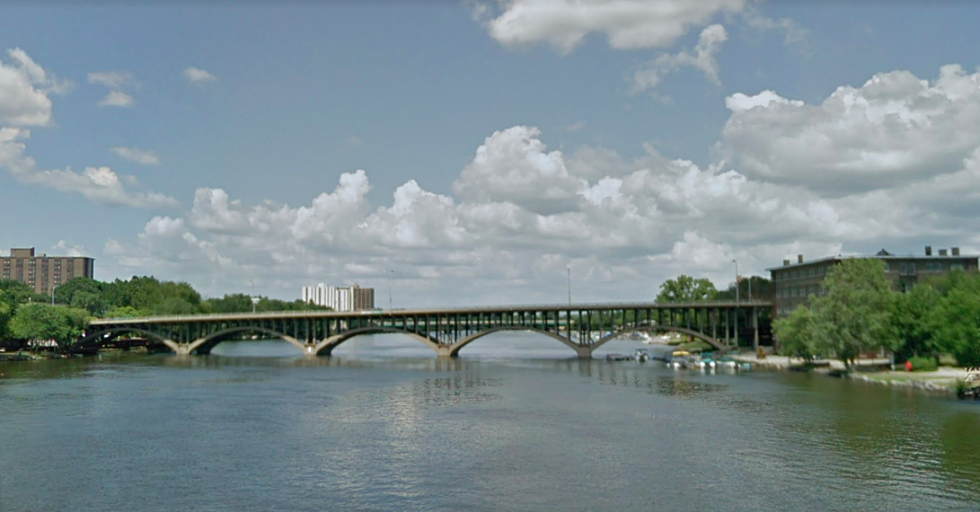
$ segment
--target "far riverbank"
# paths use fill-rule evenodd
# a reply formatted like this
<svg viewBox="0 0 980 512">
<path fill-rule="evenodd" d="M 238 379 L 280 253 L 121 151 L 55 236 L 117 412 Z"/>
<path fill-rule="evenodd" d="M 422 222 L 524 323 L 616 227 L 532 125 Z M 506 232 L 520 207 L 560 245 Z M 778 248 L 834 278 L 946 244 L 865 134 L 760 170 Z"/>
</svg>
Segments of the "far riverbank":
<svg viewBox="0 0 980 512">
<path fill-rule="evenodd" d="M 962 368 L 941 367 L 934 371 L 912 372 L 891 370 L 891 361 L 885 357 L 877 359 L 864 359 L 857 361 L 855 370 L 846 374 L 850 378 L 880 385 L 914 388 L 932 392 L 955 394 L 958 381 L 965 380 L 970 376 L 970 372 Z M 803 364 L 802 359 L 776 355 L 769 355 L 761 359 L 755 354 L 732 355 L 736 360 L 750 364 L 754 367 L 782 371 L 788 371 Z M 820 373 L 829 373 L 833 371 L 844 371 L 845 367 L 842 362 L 835 360 L 815 360 L 817 366 L 813 371 Z"/>
</svg>

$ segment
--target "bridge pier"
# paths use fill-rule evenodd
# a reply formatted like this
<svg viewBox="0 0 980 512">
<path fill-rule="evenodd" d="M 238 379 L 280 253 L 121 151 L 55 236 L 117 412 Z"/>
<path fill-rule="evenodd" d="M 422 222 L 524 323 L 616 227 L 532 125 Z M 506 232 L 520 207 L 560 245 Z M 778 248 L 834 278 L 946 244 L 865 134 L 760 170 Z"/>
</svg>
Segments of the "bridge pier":
<svg viewBox="0 0 980 512">
<path fill-rule="evenodd" d="M 445 345 L 441 345 L 437 347 L 437 354 L 439 358 L 445 358 L 454 357 L 452 358 L 458 357 L 458 353 L 452 353 L 452 346 Z"/>
<path fill-rule="evenodd" d="M 576 351 L 579 359 L 584 360 L 591 360 L 593 356 L 592 355 L 593 348 L 588 345 L 581 345 L 576 348 Z"/>
<path fill-rule="evenodd" d="M 187 356 L 191 355 L 192 350 L 191 349 L 191 345 L 186 343 L 181 343 L 176 346 L 175 354 L 179 356 Z"/>
</svg>

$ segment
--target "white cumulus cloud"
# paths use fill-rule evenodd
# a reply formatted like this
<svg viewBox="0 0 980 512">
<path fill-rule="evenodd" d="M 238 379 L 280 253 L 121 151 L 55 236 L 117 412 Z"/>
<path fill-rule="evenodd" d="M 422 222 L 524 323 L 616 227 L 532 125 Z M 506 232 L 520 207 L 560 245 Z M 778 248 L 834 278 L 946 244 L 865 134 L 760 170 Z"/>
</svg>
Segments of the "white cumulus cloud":
<svg viewBox="0 0 980 512">
<path fill-rule="evenodd" d="M 547 42 L 563 53 L 572 52 L 591 32 L 604 34 L 610 46 L 617 49 L 662 48 L 670 46 L 693 27 L 702 25 L 721 12 L 738 12 L 745 8 L 746 0 L 701 0 L 697 1 L 679 0 L 508 0 L 503 2 L 503 12 L 488 22 L 487 27 L 492 37 L 502 44 L 510 46 Z M 485 7 L 478 12 L 485 16 L 489 11 Z"/>
<path fill-rule="evenodd" d="M 72 86 L 70 81 L 60 80 L 44 69 L 19 48 L 7 50 L 7 55 L 12 62 L 5 63 L 0 59 L 0 122 L 17 126 L 45 126 L 52 122 L 52 103 L 49 93 L 61 94 L 66 93 Z"/>
<path fill-rule="evenodd" d="M 783 98 L 771 91 L 764 91 L 755 96 L 734 94 L 725 103 L 733 113 L 724 128 L 722 139 L 716 149 L 720 155 L 739 166 L 747 175 L 780 183 L 800 185 L 837 194 L 885 188 L 958 170 L 980 143 L 980 73 L 967 74 L 960 65 L 942 66 L 938 77 L 931 81 L 920 78 L 905 70 L 877 74 L 859 87 L 841 86 L 817 106 Z"/>
</svg>

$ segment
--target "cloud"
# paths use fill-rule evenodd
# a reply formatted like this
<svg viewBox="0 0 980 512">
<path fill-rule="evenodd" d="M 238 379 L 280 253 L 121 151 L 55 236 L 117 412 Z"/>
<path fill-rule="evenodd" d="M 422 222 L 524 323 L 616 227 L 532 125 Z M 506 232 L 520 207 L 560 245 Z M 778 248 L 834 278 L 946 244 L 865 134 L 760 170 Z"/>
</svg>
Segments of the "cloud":
<svg viewBox="0 0 980 512">
<path fill-rule="evenodd" d="M 107 106 L 128 108 L 134 104 L 135 100 L 131 95 L 118 91 L 110 91 L 105 98 L 104 98 L 97 103 L 98 106 L 103 107 Z"/>
<path fill-rule="evenodd" d="M 127 71 L 105 71 L 101 72 L 90 72 L 87 76 L 89 84 L 100 84 L 109 89 L 116 90 L 131 88 L 138 88 L 140 85 L 134 74 Z"/>
<path fill-rule="evenodd" d="M 583 120 L 566 126 L 564 131 L 573 132 L 578 131 L 584 128 L 587 123 Z"/>
<path fill-rule="evenodd" d="M 65 80 L 60 80 L 46 71 L 18 47 L 7 51 L 7 56 L 12 60 L 12 64 L 6 64 L 0 59 L 0 122 L 17 126 L 46 126 L 52 122 L 52 103 L 49 93 L 64 94 L 71 88 L 72 82 Z"/>
<path fill-rule="evenodd" d="M 743 13 L 749 27 L 762 31 L 777 30 L 783 32 L 785 45 L 798 48 L 806 52 L 809 41 L 809 31 L 794 20 L 790 18 L 772 18 L 761 15 L 756 9 L 748 9 Z"/>
<path fill-rule="evenodd" d="M 217 78 L 207 71 L 196 67 L 188 67 L 183 71 L 183 75 L 187 80 L 196 85 L 202 85 L 206 83 L 217 81 Z"/>
<path fill-rule="evenodd" d="M 473 160 L 462 172 L 460 177 L 453 185 L 453 191 L 465 200 L 484 202 L 510 202 L 529 210 L 537 212 L 566 211 L 575 207 L 580 199 L 579 192 L 587 186 L 583 180 L 572 177 L 566 169 L 563 154 L 559 151 L 545 152 L 545 144 L 537 138 L 541 132 L 535 127 L 517 126 L 507 130 L 495 132 L 479 147 Z"/>
<path fill-rule="evenodd" d="M 593 299 L 616 290 L 631 299 L 653 298 L 658 281 L 678 272 L 699 273 L 728 282 L 727 262 L 736 256 L 746 269 L 763 267 L 799 248 L 798 239 L 805 236 L 812 251 L 839 250 L 840 241 L 868 235 L 863 225 L 841 217 L 833 205 L 808 191 L 752 181 L 738 172 L 717 167 L 702 169 L 688 161 L 664 159 L 649 148 L 646 156 L 629 162 L 602 147 L 576 151 L 571 158 L 546 148 L 536 127 L 517 126 L 489 135 L 453 186 L 454 197 L 425 190 L 413 179 L 398 187 L 385 205 L 374 207 L 367 199 L 371 186 L 365 171 L 342 174 L 334 190 L 317 195 L 308 205 L 293 206 L 267 201 L 249 205 L 220 189 L 198 188 L 191 210 L 182 217 L 155 217 L 132 242 L 112 240 L 112 253 L 126 273 L 144 271 L 190 279 L 210 293 L 219 293 L 248 276 L 277 276 L 263 285 L 292 297 L 302 285 L 323 281 L 382 286 L 393 267 L 403 287 L 413 289 L 412 305 L 469 301 L 548 301 L 552 281 L 563 285 L 561 270 L 572 264 L 579 284 L 594 291 Z M 589 160 L 594 167 L 609 162 L 609 173 L 595 179 L 578 176 L 577 168 L 596 176 L 596 171 L 577 160 Z M 457 288 L 461 281 L 481 291 L 475 296 Z M 764 257 L 753 255 L 754 247 L 764 247 Z"/>
<path fill-rule="evenodd" d="M 30 132 L 24 129 L 7 127 L 0 129 L 0 167 L 6 168 L 17 181 L 54 189 L 62 192 L 77 193 L 99 204 L 129 206 L 154 209 L 163 208 L 176 208 L 180 204 L 173 198 L 162 194 L 150 192 L 134 192 L 128 189 L 126 185 L 139 186 L 135 177 L 125 175 L 121 176 L 108 167 L 87 167 L 84 171 L 78 172 L 70 169 L 38 170 L 34 159 L 24 154 L 26 146 L 22 140 L 29 138 Z"/>
<path fill-rule="evenodd" d="M 714 24 L 703 29 L 693 53 L 684 50 L 676 54 L 663 54 L 643 68 L 635 72 L 632 79 L 634 93 L 654 88 L 668 75 L 684 67 L 691 67 L 701 70 L 709 81 L 720 86 L 719 67 L 715 57 L 728 37 L 725 28 L 719 24 Z"/>
<path fill-rule="evenodd" d="M 140 83 L 132 73 L 127 71 L 103 71 L 101 72 L 90 72 L 87 77 L 89 83 L 102 85 L 111 90 L 104 98 L 97 103 L 98 106 L 103 107 L 109 106 L 127 108 L 132 106 L 135 102 L 134 96 L 122 91 L 125 89 L 139 89 Z"/>
<path fill-rule="evenodd" d="M 355 147 L 360 146 L 364 143 L 363 142 L 359 137 L 352 135 L 345 139 L 345 143 L 349 146 Z"/>
<path fill-rule="evenodd" d="M 61 239 L 56 245 L 52 246 L 52 249 L 60 251 L 63 254 L 73 257 L 78 257 L 89 256 L 84 246 L 72 244 L 66 240 Z"/>
<path fill-rule="evenodd" d="M 562 53 L 572 52 L 591 33 L 604 33 L 610 47 L 617 49 L 662 48 L 670 47 L 693 27 L 702 25 L 721 12 L 738 12 L 745 8 L 746 0 L 700 0 L 696 2 L 685 0 L 509 0 L 504 2 L 503 12 L 486 23 L 490 35 L 501 44 L 515 46 L 544 42 L 548 43 Z M 479 15 L 486 16 L 485 7 Z"/>
<path fill-rule="evenodd" d="M 161 163 L 159 158 L 155 152 L 134 147 L 113 147 L 109 149 L 117 155 L 125 159 L 144 165 L 158 165 Z"/>
<path fill-rule="evenodd" d="M 891 187 L 957 170 L 980 144 L 980 103 L 980 73 L 967 74 L 960 65 L 942 66 L 937 78 L 931 82 L 904 71 L 878 73 L 860 87 L 841 86 L 818 105 L 786 99 L 771 91 L 764 91 L 754 96 L 734 94 L 725 101 L 732 114 L 723 130 L 722 139 L 715 149 L 718 155 L 736 164 L 749 176 L 778 183 L 803 186 L 834 195 L 842 195 Z"/>
</svg>

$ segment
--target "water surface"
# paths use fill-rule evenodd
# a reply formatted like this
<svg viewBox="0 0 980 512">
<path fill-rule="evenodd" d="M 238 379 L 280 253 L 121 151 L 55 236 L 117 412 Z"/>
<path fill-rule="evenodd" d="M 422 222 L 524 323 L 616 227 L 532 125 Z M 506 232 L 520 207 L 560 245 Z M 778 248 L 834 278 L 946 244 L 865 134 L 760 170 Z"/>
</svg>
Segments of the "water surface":
<svg viewBox="0 0 980 512">
<path fill-rule="evenodd" d="M 365 337 L 339 347 L 331 358 L 304 359 L 293 346 L 277 341 L 225 343 L 205 357 L 106 355 L 100 358 L 0 364 L 0 511 L 39 511 L 574 510 L 980 510 L 980 407 L 946 398 L 826 377 L 784 373 L 718 374 L 671 370 L 653 363 L 582 361 L 557 342 L 522 333 L 499 333 L 466 346 L 457 360 L 438 360 L 428 348 L 398 336 Z M 639 343 L 617 340 L 602 351 L 631 352 Z"/>
</svg>

